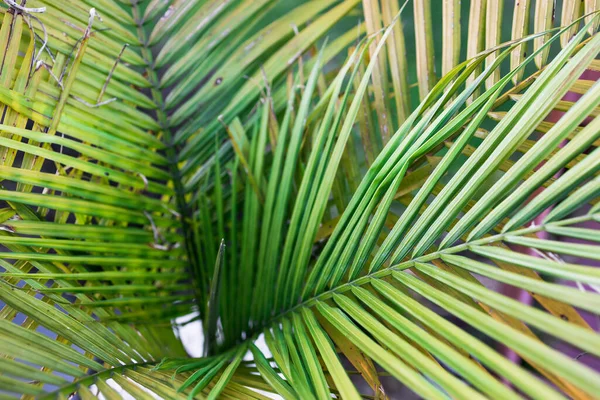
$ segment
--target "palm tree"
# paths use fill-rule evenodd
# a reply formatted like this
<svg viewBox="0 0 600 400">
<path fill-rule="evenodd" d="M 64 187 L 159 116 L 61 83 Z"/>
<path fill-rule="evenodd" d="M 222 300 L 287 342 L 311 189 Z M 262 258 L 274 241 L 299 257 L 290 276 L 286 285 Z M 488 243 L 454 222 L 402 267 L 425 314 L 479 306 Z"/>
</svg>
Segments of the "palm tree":
<svg viewBox="0 0 600 400">
<path fill-rule="evenodd" d="M 0 30 L 1 184 L 0 192 L 1 278 L 0 398 L 208 398 L 253 399 L 394 398 L 386 386 L 394 379 L 421 398 L 595 398 L 600 392 L 598 321 L 600 306 L 599 234 L 600 210 L 600 84 L 595 81 L 600 69 L 599 1 L 566 0 L 472 1 L 318 0 L 308 1 L 236 0 L 3 0 Z M 204 343 L 204 357 L 189 357 L 178 334 L 180 327 L 201 320 L 196 337 Z"/>
</svg>

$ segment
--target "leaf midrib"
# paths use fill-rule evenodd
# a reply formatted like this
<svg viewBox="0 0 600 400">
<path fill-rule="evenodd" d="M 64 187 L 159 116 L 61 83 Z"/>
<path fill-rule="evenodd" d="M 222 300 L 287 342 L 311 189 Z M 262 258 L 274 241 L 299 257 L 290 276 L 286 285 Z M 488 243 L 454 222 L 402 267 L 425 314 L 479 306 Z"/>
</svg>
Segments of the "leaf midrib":
<svg viewBox="0 0 600 400">
<path fill-rule="evenodd" d="M 197 272 L 196 264 L 199 259 L 196 252 L 198 251 L 193 244 L 192 236 L 193 230 L 189 223 L 192 217 L 191 209 L 185 200 L 185 189 L 181 179 L 181 174 L 177 162 L 178 158 L 174 142 L 174 136 L 171 131 L 165 109 L 163 94 L 160 89 L 160 85 L 157 72 L 155 68 L 151 49 L 148 46 L 148 36 L 143 27 L 143 19 L 139 9 L 138 0 L 131 0 L 133 17 L 137 27 L 138 40 L 140 44 L 142 56 L 146 63 L 146 70 L 151 87 L 152 99 L 156 106 L 156 115 L 161 129 L 163 133 L 163 141 L 166 146 L 166 155 L 169 162 L 168 166 L 175 191 L 175 197 L 178 211 L 181 216 L 184 246 L 188 257 L 188 261 L 191 265 L 191 271 L 192 279 L 196 284 L 194 294 L 199 304 L 203 301 L 202 291 L 200 289 L 200 281 Z"/>
<path fill-rule="evenodd" d="M 118 372 L 123 372 L 130 369 L 134 369 L 140 367 L 151 367 L 158 364 L 158 361 L 148 361 L 150 362 L 126 364 L 119 366 L 107 368 L 103 370 L 85 376 L 80 379 L 76 379 L 72 382 L 60 387 L 53 391 L 39 398 L 39 400 L 50 399 L 54 399 L 57 395 L 66 391 L 73 392 L 77 392 L 78 388 L 82 383 L 89 382 L 89 386 L 95 383 L 98 378 L 102 378 L 107 375 L 112 376 L 113 373 Z"/>
<path fill-rule="evenodd" d="M 255 341 L 264 329 L 277 323 L 286 318 L 291 314 L 305 307 L 312 307 L 320 301 L 325 301 L 337 294 L 343 293 L 349 290 L 354 286 L 361 286 L 367 283 L 372 279 L 379 279 L 391 274 L 396 271 L 402 271 L 412 267 L 417 262 L 428 262 L 438 258 L 442 255 L 452 254 L 467 250 L 470 246 L 485 245 L 501 241 L 507 236 L 521 236 L 544 231 L 547 225 L 558 226 L 569 225 L 591 220 L 599 214 L 593 213 L 559 221 L 555 221 L 548 224 L 535 225 L 474 240 L 441 250 L 435 251 L 382 269 L 368 274 L 351 281 L 342 284 L 321 293 L 313 296 L 290 308 L 278 314 L 255 330 L 250 332 L 247 339 L 237 344 L 236 347 L 250 341 Z"/>
</svg>

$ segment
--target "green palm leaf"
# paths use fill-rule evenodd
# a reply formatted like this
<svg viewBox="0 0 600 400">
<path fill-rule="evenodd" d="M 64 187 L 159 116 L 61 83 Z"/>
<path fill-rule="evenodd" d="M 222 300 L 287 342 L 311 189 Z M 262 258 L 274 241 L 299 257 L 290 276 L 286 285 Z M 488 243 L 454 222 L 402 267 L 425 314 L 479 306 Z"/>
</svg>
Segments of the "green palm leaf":
<svg viewBox="0 0 600 400">
<path fill-rule="evenodd" d="M 600 337 L 584 317 L 600 310 L 598 259 L 600 140 L 600 85 L 583 74 L 599 70 L 598 2 L 531 2 L 445 1 L 442 6 L 429 1 L 317 0 L 299 2 L 230 0 L 33 0 L 18 2 L 6 0 L 0 6 L 0 113 L 0 244 L 0 333 L 0 397 L 43 398 L 205 398 L 261 399 L 388 398 L 387 375 L 422 398 L 594 398 L 600 389 L 600 374 L 562 349 L 569 348 L 586 357 L 600 357 Z M 178 330 L 201 319 L 205 357 L 189 358 Z M 498 290 L 501 284 L 530 293 L 536 303 L 524 304 Z M 501 344 L 519 355 L 514 363 L 498 350 Z"/>
</svg>

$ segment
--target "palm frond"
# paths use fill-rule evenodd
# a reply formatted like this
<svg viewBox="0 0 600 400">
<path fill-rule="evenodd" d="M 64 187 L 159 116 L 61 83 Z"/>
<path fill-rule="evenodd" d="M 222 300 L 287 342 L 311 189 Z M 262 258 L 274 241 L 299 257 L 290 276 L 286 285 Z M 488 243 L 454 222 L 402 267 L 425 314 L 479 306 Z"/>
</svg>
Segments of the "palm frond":
<svg viewBox="0 0 600 400">
<path fill-rule="evenodd" d="M 0 394 L 28 398 L 122 398 L 124 391 L 135 398 L 271 398 L 274 393 L 289 399 L 351 398 L 387 397 L 381 378 L 389 374 L 422 398 L 592 398 L 600 388 L 599 373 L 560 350 L 561 346 L 600 358 L 600 337 L 582 315 L 598 313 L 600 276 L 596 268 L 580 259 L 598 260 L 600 141 L 600 84 L 582 78 L 586 70 L 598 70 L 598 12 L 594 2 L 563 1 L 557 14 L 551 1 L 521 2 L 512 10 L 510 2 L 448 1 L 438 11 L 433 2 L 318 0 L 283 6 L 273 1 L 220 1 L 7 0 L 1 5 L 0 126 L 0 225 L 1 245 Z M 178 335 L 176 318 L 202 319 L 205 357 L 189 358 Z M 494 290 L 491 282 L 528 291 L 538 304 L 525 304 Z M 493 347 L 499 343 L 515 351 L 524 362 L 513 363 Z M 575 101 L 563 98 L 569 91 L 582 95 Z M 256 345 L 263 336 L 270 354 Z"/>
</svg>

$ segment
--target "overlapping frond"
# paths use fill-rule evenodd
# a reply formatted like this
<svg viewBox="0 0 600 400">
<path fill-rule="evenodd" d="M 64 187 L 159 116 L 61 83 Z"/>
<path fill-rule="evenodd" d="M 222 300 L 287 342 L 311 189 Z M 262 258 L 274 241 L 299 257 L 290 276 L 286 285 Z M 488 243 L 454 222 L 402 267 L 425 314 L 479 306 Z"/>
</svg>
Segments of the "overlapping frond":
<svg viewBox="0 0 600 400">
<path fill-rule="evenodd" d="M 583 74 L 599 70 L 598 14 L 594 2 L 563 1 L 557 14 L 552 1 L 521 1 L 512 10 L 505 2 L 445 1 L 440 15 L 427 0 L 401 4 L 394 1 L 315 0 L 284 7 L 271 0 L 78 1 L 4 0 L 0 30 L 1 186 L 0 190 L 1 282 L 0 396 L 67 398 L 75 393 L 81 398 L 200 398 L 360 398 L 386 398 L 383 381 L 390 375 L 422 398 L 593 398 L 599 390 L 600 375 L 586 364 L 589 357 L 600 357 L 600 338 L 585 316 L 598 314 L 600 275 L 591 262 L 598 260 L 600 85 Z M 188 358 L 171 321 L 189 314 L 203 322 L 206 357 Z M 501 285 L 530 293 L 535 303 L 526 304 L 493 289 Z M 514 363 L 498 351 L 497 343 L 508 347 L 523 361 Z M 254 343 L 263 336 L 270 354 Z M 435 32 L 442 32 L 443 42 L 434 43 Z"/>
<path fill-rule="evenodd" d="M 171 318 L 194 311 L 192 287 L 188 278 L 186 256 L 181 246 L 181 222 L 172 199 L 175 195 L 158 123 L 147 113 L 157 105 L 140 90 L 152 85 L 141 72 L 146 62 L 139 51 L 138 24 L 131 13 L 114 2 L 61 2 L 4 3 L 0 36 L 3 52 L 1 96 L 3 118 L 1 127 L 2 177 L 2 276 L 1 285 L 3 346 L 2 391 L 38 397 L 58 389 L 64 398 L 81 389 L 81 397 L 92 396 L 88 389 L 92 384 L 107 398 L 114 397 L 113 374 L 125 373 L 136 366 L 153 365 L 166 356 L 185 356 L 185 350 L 171 327 Z M 133 395 L 141 390 L 136 377 L 122 377 L 120 387 Z"/>
<path fill-rule="evenodd" d="M 356 160 L 353 127 L 378 58 L 372 57 L 356 86 L 353 81 L 371 41 L 361 42 L 311 113 L 309 104 L 317 87 L 321 54 L 309 75 L 300 100 L 292 111 L 296 90 L 289 92 L 288 107 L 278 125 L 272 122 L 270 97 L 259 105 L 256 119 L 245 129 L 239 121 L 228 127 L 236 154 L 229 186 L 215 176 L 214 185 L 203 188 L 197 197 L 214 195 L 224 213 L 215 217 L 230 244 L 222 273 L 225 280 L 221 316 L 221 346 L 229 348 L 251 336 L 264 335 L 275 364 L 264 363 L 257 348 L 251 349 L 258 369 L 273 391 L 286 398 L 327 398 L 332 395 L 359 399 L 361 394 L 347 385 L 351 376 L 340 361 L 347 358 L 376 393 L 381 390 L 375 364 L 423 398 L 518 398 L 521 392 L 533 398 L 589 397 L 596 393 L 597 372 L 557 350 L 551 339 L 589 355 L 597 355 L 600 338 L 577 310 L 597 314 L 599 297 L 595 290 L 598 273 L 594 267 L 565 261 L 567 255 L 597 260 L 595 231 L 577 226 L 597 220 L 598 129 L 596 116 L 599 84 L 591 83 L 577 101 L 564 108 L 562 99 L 573 86 L 586 85 L 578 78 L 593 65 L 600 46 L 598 34 L 587 38 L 583 28 L 545 68 L 515 86 L 512 79 L 539 55 L 535 52 L 470 103 L 474 91 L 485 83 L 521 43 L 506 46 L 472 83 L 469 76 L 486 61 L 487 53 L 457 67 L 444 77 L 395 133 L 353 191 L 348 192 L 349 172 L 340 167 L 344 155 Z M 515 365 L 474 335 L 474 329 L 514 350 L 533 370 Z M 491 290 L 488 283 L 493 281 L 530 292 L 541 309 Z M 589 244 L 572 244 L 549 239 L 548 233 L 590 240 Z M 432 304 L 467 325 L 457 324 L 427 306 Z M 548 122 L 548 116 L 560 109 L 565 113 L 557 122 Z M 198 236 L 223 236 L 215 230 L 201 231 Z M 531 255 L 518 252 L 515 246 L 531 248 Z M 383 33 L 382 41 L 394 32 L 392 26 Z M 566 28 L 547 41 L 558 41 Z M 263 155 L 271 142 L 271 157 Z M 538 214 L 552 208 L 541 220 Z M 237 207 L 244 209 L 239 221 Z M 374 55 L 383 49 L 381 40 Z M 232 193 L 223 196 L 226 185 Z M 199 203 L 199 213 L 208 203 Z"/>
<path fill-rule="evenodd" d="M 358 2 L 338 6 L 332 1 L 312 2 L 270 23 L 274 2 L 204 1 L 169 2 L 119 1 L 37 1 L 17 2 L 6 0 L 1 6 L 0 45 L 3 49 L 0 76 L 2 183 L 0 190 L 2 250 L 2 312 L 8 334 L 15 340 L 3 350 L 2 392 L 36 396 L 49 391 L 65 397 L 76 391 L 85 398 L 99 394 L 113 399 L 118 393 L 107 384 L 119 386 L 134 397 L 147 396 L 140 386 L 169 399 L 174 382 L 161 386 L 159 373 L 148 373 L 141 368 L 151 368 L 165 357 L 185 357 L 185 352 L 171 325 L 174 318 L 192 313 L 204 315 L 213 268 L 202 265 L 194 238 L 195 221 L 190 212 L 197 200 L 187 195 L 195 185 L 182 177 L 178 160 L 181 138 L 171 121 L 178 114 L 190 119 L 184 108 L 199 103 L 189 95 L 220 65 L 224 91 L 211 90 L 209 98 L 227 102 L 235 89 L 280 47 L 279 57 L 296 59 Z M 332 58 L 357 36 L 354 32 L 333 42 L 326 57 Z M 30 354 L 24 349 L 42 337 L 45 343 Z M 273 62 L 265 73 L 279 75 L 284 70 Z M 48 345 L 56 350 L 44 354 L 42 349 Z M 297 25 L 298 38 L 289 24 Z"/>
</svg>

